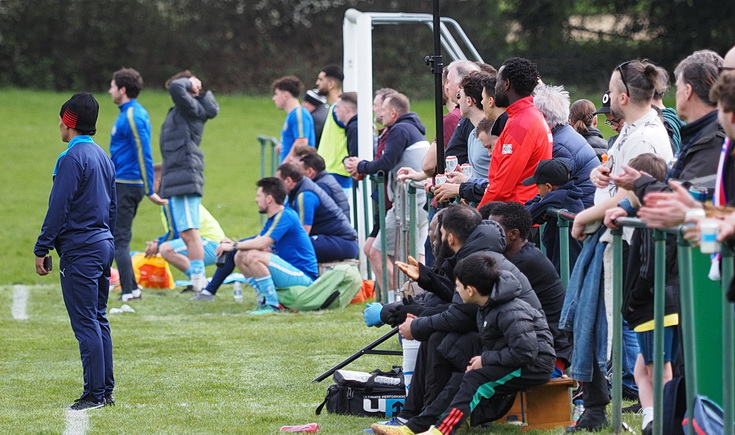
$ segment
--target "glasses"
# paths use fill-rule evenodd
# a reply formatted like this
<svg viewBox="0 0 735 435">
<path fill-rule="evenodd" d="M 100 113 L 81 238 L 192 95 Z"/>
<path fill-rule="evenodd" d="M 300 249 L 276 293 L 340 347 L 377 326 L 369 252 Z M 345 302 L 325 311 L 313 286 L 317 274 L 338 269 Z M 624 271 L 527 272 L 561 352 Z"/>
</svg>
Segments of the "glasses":
<svg viewBox="0 0 735 435">
<path fill-rule="evenodd" d="M 718 69 L 718 75 L 722 74 L 722 72 L 727 71 L 735 71 L 735 67 L 732 67 L 720 66 L 716 69 Z"/>
<path fill-rule="evenodd" d="M 630 64 L 630 63 L 634 61 L 627 61 L 617 66 L 616 69 L 620 73 L 620 77 L 624 85 L 626 94 L 630 96 L 629 91 L 623 68 Z"/>
<path fill-rule="evenodd" d="M 616 126 L 620 124 L 620 120 L 612 119 L 614 120 L 606 120 L 605 123 L 607 125 L 611 127 L 612 127 Z"/>
</svg>

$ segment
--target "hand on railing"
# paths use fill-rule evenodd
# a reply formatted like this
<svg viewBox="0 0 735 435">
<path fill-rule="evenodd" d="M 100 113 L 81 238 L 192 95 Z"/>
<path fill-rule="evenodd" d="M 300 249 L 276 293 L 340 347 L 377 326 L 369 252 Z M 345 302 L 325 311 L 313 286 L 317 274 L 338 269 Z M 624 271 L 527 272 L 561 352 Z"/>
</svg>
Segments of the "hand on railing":
<svg viewBox="0 0 735 435">
<path fill-rule="evenodd" d="M 609 209 L 605 212 L 605 216 L 603 222 L 605 226 L 611 229 L 620 229 L 615 223 L 615 219 L 622 217 L 627 217 L 628 215 L 627 211 L 621 207 L 616 207 Z"/>
<path fill-rule="evenodd" d="M 422 171 L 421 172 L 417 171 L 410 167 L 403 167 L 398 170 L 397 175 L 397 179 L 400 181 L 412 180 L 419 181 L 425 180 L 427 178 L 426 174 Z"/>
<path fill-rule="evenodd" d="M 353 178 L 357 178 L 358 176 L 357 167 L 360 160 L 358 157 L 349 157 L 343 160 L 343 162 L 344 166 L 346 170 Z"/>
</svg>

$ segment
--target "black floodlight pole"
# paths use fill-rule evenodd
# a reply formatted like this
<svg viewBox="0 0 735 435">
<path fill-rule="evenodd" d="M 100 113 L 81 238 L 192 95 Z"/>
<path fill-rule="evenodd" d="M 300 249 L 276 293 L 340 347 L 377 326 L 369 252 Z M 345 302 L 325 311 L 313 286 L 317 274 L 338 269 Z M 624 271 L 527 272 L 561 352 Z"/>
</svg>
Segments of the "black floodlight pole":
<svg viewBox="0 0 735 435">
<path fill-rule="evenodd" d="M 435 108 L 437 165 L 436 174 L 444 173 L 445 169 L 443 127 L 443 85 L 442 81 L 443 63 L 441 52 L 440 27 L 441 26 L 440 17 L 439 4 L 440 0 L 433 0 L 433 24 L 434 56 L 425 56 L 425 63 L 431 66 L 432 73 L 434 74 L 435 94 Z"/>
</svg>

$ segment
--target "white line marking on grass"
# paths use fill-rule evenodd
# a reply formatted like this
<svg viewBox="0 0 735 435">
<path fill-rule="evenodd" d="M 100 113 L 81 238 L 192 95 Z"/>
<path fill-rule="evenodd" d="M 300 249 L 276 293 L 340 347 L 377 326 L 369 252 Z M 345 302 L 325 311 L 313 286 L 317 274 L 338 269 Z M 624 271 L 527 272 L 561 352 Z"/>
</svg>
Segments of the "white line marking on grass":
<svg viewBox="0 0 735 435">
<path fill-rule="evenodd" d="M 66 410 L 66 427 L 62 435 L 85 435 L 89 428 L 89 419 L 86 411 L 80 411 Z"/>
<path fill-rule="evenodd" d="M 11 308 L 12 315 L 14 319 L 19 320 L 24 320 L 28 319 L 27 310 L 26 311 L 29 293 L 27 287 L 23 285 L 15 285 L 13 289 L 13 300 Z"/>
</svg>

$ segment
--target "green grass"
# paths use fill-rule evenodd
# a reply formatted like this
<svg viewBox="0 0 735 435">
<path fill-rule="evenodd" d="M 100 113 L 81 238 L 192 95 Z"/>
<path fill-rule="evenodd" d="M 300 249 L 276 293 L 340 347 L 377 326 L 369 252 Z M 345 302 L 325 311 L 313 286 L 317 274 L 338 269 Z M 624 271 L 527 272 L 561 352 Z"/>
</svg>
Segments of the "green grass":
<svg viewBox="0 0 735 435">
<path fill-rule="evenodd" d="M 358 434 L 375 419 L 332 415 L 314 416 L 314 409 L 323 399 L 330 381 L 312 385 L 311 380 L 387 331 L 364 327 L 359 306 L 343 310 L 279 315 L 256 318 L 244 314 L 254 303 L 237 304 L 232 300 L 231 287 L 226 286 L 214 303 L 195 303 L 174 291 L 145 291 L 144 300 L 132 304 L 138 312 L 111 316 L 115 354 L 117 407 L 90 412 L 90 433 L 229 433 L 262 434 L 275 433 L 282 425 L 320 422 L 322 434 Z M 2 216 L 0 262 L 0 424 L 3 433 L 61 433 L 65 426 L 64 407 L 80 394 L 82 379 L 77 347 L 61 297 L 57 272 L 43 278 L 35 275 L 33 247 L 45 215 L 54 161 L 65 146 L 58 137 L 58 108 L 73 92 L 59 93 L 8 89 L 0 90 L 0 116 L 7 130 L 1 145 L 4 166 L 0 174 L 0 192 Z M 205 203 L 230 237 L 253 235 L 261 225 L 254 204 L 254 184 L 260 175 L 260 148 L 256 138 L 259 134 L 278 136 L 285 115 L 274 108 L 268 97 L 220 96 L 221 114 L 206 125 L 202 147 L 206 162 Z M 144 199 L 134 223 L 133 250 L 142 250 L 146 242 L 162 232 L 157 206 Z M 151 115 L 154 157 L 159 161 L 158 139 L 160 128 L 171 102 L 165 93 L 146 90 L 140 99 Z M 109 132 L 118 112 L 105 93 L 96 93 L 101 108 L 96 139 L 103 149 L 109 149 Z M 11 315 L 13 284 L 30 285 L 29 320 L 14 320 Z M 368 371 L 402 363 L 399 357 L 368 355 L 351 364 L 352 369 Z M 429 140 L 433 137 L 432 101 L 417 101 L 412 106 L 427 126 Z M 495 426 L 494 433 L 518 433 L 515 427 Z M 397 341 L 391 339 L 388 348 L 398 349 Z"/>
<path fill-rule="evenodd" d="M 255 305 L 251 297 L 241 304 L 233 302 L 231 286 L 224 286 L 214 303 L 196 303 L 176 291 L 145 291 L 143 299 L 130 304 L 137 312 L 110 315 L 114 347 L 117 406 L 89 412 L 89 433 L 158 433 L 179 434 L 222 433 L 273 434 L 283 425 L 318 422 L 324 435 L 361 434 L 376 419 L 326 414 L 314 416 L 314 410 L 323 399 L 331 379 L 315 384 L 311 380 L 388 331 L 387 326 L 379 329 L 364 327 L 359 305 L 328 312 L 291 313 L 260 317 L 244 314 Z M 65 426 L 64 408 L 81 393 L 82 378 L 77 346 L 62 301 L 58 284 L 30 287 L 28 320 L 13 320 L 10 311 L 13 295 L 13 286 L 0 286 L 0 342 L 0 397 L 4 398 L 0 411 L 0 425 L 4 433 L 62 433 Z M 366 355 L 351 364 L 349 369 L 369 371 L 401 364 L 401 357 Z M 519 433 L 518 427 L 496 424 L 493 433 Z M 390 339 L 380 349 L 399 349 L 397 339 Z M 553 434 L 559 431 L 539 431 L 530 433 Z M 640 423 L 634 416 L 632 426 L 637 428 Z M 120 302 L 111 302 L 110 307 L 120 307 Z M 470 433 L 488 433 L 475 429 Z"/>
</svg>

